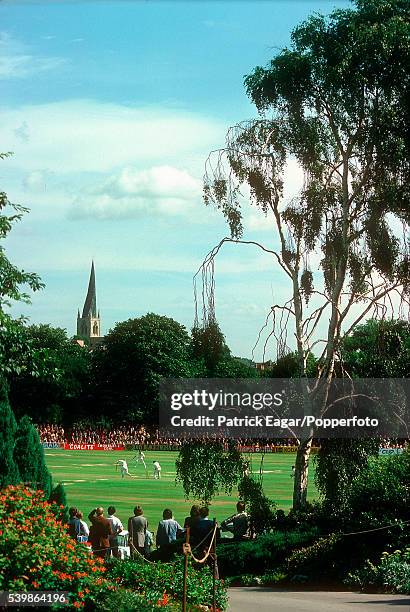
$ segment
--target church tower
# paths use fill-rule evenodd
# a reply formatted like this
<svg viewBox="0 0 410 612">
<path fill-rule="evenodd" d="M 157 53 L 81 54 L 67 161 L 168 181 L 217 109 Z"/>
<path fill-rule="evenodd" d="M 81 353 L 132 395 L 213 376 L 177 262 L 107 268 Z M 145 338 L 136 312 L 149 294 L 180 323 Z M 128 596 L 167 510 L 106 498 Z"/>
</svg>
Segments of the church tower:
<svg viewBox="0 0 410 612">
<path fill-rule="evenodd" d="M 77 322 L 77 335 L 87 338 L 89 341 L 91 346 L 98 343 L 102 340 L 100 315 L 99 310 L 97 314 L 95 275 L 94 262 L 92 262 L 90 276 L 87 293 L 81 317 L 78 309 Z"/>
</svg>

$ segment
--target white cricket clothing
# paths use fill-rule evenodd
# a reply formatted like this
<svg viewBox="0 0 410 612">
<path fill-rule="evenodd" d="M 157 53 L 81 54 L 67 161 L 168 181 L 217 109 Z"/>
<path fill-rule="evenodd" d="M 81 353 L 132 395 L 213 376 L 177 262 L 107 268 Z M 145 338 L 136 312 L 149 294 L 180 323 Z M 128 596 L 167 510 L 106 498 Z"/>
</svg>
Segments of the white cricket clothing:
<svg viewBox="0 0 410 612">
<path fill-rule="evenodd" d="M 154 478 L 157 479 L 161 478 L 161 467 L 158 461 L 156 461 L 153 463 L 154 467 Z"/>
</svg>

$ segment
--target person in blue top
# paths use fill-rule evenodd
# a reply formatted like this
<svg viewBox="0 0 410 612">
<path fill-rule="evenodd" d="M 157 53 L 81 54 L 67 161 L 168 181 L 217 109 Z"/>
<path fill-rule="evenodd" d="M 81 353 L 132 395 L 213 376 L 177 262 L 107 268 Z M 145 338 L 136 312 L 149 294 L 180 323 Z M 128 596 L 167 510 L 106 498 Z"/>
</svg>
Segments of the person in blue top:
<svg viewBox="0 0 410 612">
<path fill-rule="evenodd" d="M 156 536 L 156 546 L 161 549 L 165 548 L 177 539 L 177 536 L 185 531 L 173 517 L 171 510 L 167 508 L 163 512 L 163 519 L 159 522 L 157 531 Z"/>
</svg>

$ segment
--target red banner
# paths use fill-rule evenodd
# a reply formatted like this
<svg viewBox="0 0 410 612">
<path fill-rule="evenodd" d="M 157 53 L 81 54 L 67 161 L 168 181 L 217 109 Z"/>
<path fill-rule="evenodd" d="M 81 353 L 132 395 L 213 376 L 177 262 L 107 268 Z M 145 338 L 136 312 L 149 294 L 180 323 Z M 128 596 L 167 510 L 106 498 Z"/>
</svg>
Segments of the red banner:
<svg viewBox="0 0 410 612">
<path fill-rule="evenodd" d="M 78 444 L 74 443 L 64 443 L 64 450 L 85 450 L 108 451 L 121 451 L 125 450 L 125 445 L 98 444 L 86 444 L 82 443 Z"/>
</svg>

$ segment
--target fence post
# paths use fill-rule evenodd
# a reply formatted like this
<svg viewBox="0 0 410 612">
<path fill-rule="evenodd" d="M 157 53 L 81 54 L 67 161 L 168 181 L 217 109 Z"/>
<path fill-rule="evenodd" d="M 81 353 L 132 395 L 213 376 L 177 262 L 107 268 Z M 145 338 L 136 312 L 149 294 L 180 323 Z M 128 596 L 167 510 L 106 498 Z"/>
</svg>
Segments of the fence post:
<svg viewBox="0 0 410 612">
<path fill-rule="evenodd" d="M 186 612 L 187 588 L 188 561 L 188 558 L 189 554 L 187 549 L 184 549 L 185 558 L 184 562 L 184 566 L 183 589 L 183 599 L 182 612 Z M 189 544 L 190 536 L 190 529 L 188 526 L 186 529 L 186 535 L 185 544 Z"/>
</svg>

